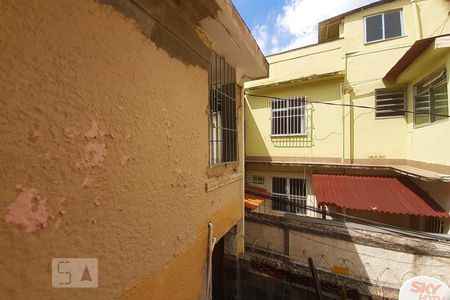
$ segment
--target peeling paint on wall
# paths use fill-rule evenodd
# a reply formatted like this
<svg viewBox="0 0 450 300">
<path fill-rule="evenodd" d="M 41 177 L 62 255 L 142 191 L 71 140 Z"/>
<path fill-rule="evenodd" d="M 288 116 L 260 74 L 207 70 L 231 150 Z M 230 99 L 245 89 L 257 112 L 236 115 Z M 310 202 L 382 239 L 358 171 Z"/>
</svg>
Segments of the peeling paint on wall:
<svg viewBox="0 0 450 300">
<path fill-rule="evenodd" d="M 124 154 L 120 159 L 120 164 L 123 166 L 127 165 L 130 162 L 135 160 L 135 158 L 128 154 Z"/>
<path fill-rule="evenodd" d="M 92 187 L 95 181 L 95 178 L 94 177 L 86 176 L 82 183 L 82 187 L 87 189 L 88 188 Z"/>
<path fill-rule="evenodd" d="M 99 167 L 103 166 L 103 163 L 107 154 L 106 145 L 107 144 L 95 142 L 89 142 L 83 149 L 83 154 L 82 165 L 85 167 Z"/>
<path fill-rule="evenodd" d="M 6 213 L 4 217 L 5 223 L 9 223 L 18 225 L 24 228 L 26 232 L 34 232 L 47 226 L 47 222 L 50 217 L 50 213 L 48 208 L 46 205 L 46 200 L 40 197 L 37 190 L 33 188 L 29 188 L 20 192 L 15 201 L 10 204 L 6 207 Z"/>
<path fill-rule="evenodd" d="M 80 132 L 79 128 L 75 126 L 71 126 L 64 129 L 64 135 L 70 139 L 73 139 L 79 136 Z"/>
<path fill-rule="evenodd" d="M 85 132 L 84 136 L 86 139 L 90 139 L 97 138 L 99 135 L 99 129 L 98 124 L 96 120 L 92 120 L 91 123 L 91 128 L 87 131 Z"/>
</svg>

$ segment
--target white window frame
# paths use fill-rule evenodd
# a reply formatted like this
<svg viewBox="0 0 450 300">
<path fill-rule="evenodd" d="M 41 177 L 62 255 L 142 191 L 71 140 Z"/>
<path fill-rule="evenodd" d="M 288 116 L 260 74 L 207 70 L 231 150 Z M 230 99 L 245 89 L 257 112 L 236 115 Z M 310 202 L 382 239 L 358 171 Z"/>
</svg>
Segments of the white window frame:
<svg viewBox="0 0 450 300">
<path fill-rule="evenodd" d="M 413 104 L 415 113 L 413 122 L 415 127 L 419 127 L 429 125 L 438 122 L 444 121 L 447 119 L 445 118 L 437 120 L 434 118 L 436 117 L 431 114 L 435 113 L 436 105 L 435 101 L 430 94 L 432 90 L 436 88 L 436 86 L 442 85 L 447 86 L 447 111 L 449 111 L 450 105 L 448 94 L 448 76 L 446 67 L 444 66 L 428 74 L 422 79 L 413 85 L 414 93 Z M 416 119 L 417 109 L 417 99 L 418 95 L 417 86 L 428 80 L 428 85 L 432 85 L 427 89 L 428 93 L 429 111 L 430 115 L 428 117 L 428 121 L 421 123 L 417 123 Z M 438 78 L 442 76 L 442 74 L 439 76 L 436 75 L 443 72 L 445 75 L 445 81 L 441 81 L 436 84 L 432 84 Z"/>
<path fill-rule="evenodd" d="M 307 130 L 307 111 L 306 107 L 308 98 L 304 96 L 297 97 L 292 97 L 284 99 L 271 99 L 270 106 L 270 118 L 271 122 L 270 127 L 272 137 L 293 136 L 302 136 L 307 135 L 308 131 Z M 286 122 L 287 129 L 287 133 L 274 133 L 274 126 L 273 122 L 277 122 L 277 120 L 289 119 L 291 117 L 299 117 L 301 124 L 302 132 L 298 133 L 291 133 L 290 122 Z M 297 106 L 289 107 L 290 100 L 300 100 L 301 105 Z M 286 116 L 278 117 L 274 117 L 274 112 L 280 112 L 282 111 L 286 111 Z M 279 108 L 274 108 L 275 105 L 274 104 L 280 102 L 286 102 L 285 107 Z M 292 115 L 290 114 L 294 108 L 299 108 L 301 111 L 299 115 Z M 281 122 L 280 124 L 277 126 L 281 126 Z"/>
<path fill-rule="evenodd" d="M 287 198 L 288 201 L 296 202 L 300 205 L 304 205 L 304 209 L 303 213 L 301 207 L 295 208 L 300 212 L 293 212 L 287 209 L 281 210 L 274 208 L 275 206 L 273 202 L 278 200 L 272 198 L 272 210 L 277 211 L 297 214 L 302 215 L 307 215 L 308 196 L 306 191 L 307 189 L 307 182 L 305 178 L 298 178 L 284 177 L 273 176 L 271 179 L 271 196 L 278 196 Z M 300 196 L 291 194 L 291 190 L 290 183 L 291 179 L 296 179 L 304 181 L 304 189 L 305 195 Z M 273 178 L 281 178 L 286 179 L 286 194 L 273 192 Z M 287 207 L 291 204 L 282 204 L 283 207 Z"/>
<path fill-rule="evenodd" d="M 363 21 L 364 27 L 364 40 L 365 44 L 369 44 L 381 41 L 389 40 L 404 37 L 405 35 L 404 24 L 403 13 L 403 9 L 399 9 L 397 10 L 388 11 L 371 15 L 367 16 L 365 16 Z M 401 34 L 400 36 L 393 37 L 389 38 L 385 38 L 385 24 L 384 15 L 387 13 L 391 13 L 396 12 L 400 12 Z M 379 15 L 383 16 L 382 17 L 382 32 L 383 36 L 382 39 L 375 40 L 371 41 L 367 41 L 367 32 L 366 28 L 367 28 L 366 24 L 367 18 L 373 17 Z"/>
<path fill-rule="evenodd" d="M 253 185 L 257 185 L 264 186 L 265 184 L 265 176 L 261 175 L 252 175 L 251 177 L 251 181 Z"/>
<path fill-rule="evenodd" d="M 236 76 L 234 68 L 226 62 L 225 58 L 218 55 L 212 51 L 208 75 L 209 87 L 209 139 L 210 159 L 209 164 L 212 166 L 237 163 L 239 159 L 238 146 L 238 132 L 237 127 L 238 123 L 237 112 Z"/>
</svg>

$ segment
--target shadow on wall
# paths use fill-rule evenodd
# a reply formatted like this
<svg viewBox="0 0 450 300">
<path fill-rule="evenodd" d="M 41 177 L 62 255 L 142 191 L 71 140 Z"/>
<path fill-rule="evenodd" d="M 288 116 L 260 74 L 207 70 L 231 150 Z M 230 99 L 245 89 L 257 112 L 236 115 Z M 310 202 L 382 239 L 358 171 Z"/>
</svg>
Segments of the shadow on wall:
<svg viewBox="0 0 450 300">
<path fill-rule="evenodd" d="M 305 274 L 308 275 L 308 258 L 312 258 L 317 269 L 322 272 L 321 279 L 324 289 L 329 284 L 357 288 L 362 295 L 385 297 L 397 299 L 400 286 L 408 279 L 418 274 L 435 277 L 448 282 L 449 265 L 448 245 L 439 241 L 407 236 L 403 234 L 388 232 L 372 227 L 363 226 L 349 222 L 317 219 L 299 215 L 288 214 L 283 217 L 247 212 L 245 226 L 246 252 L 249 256 L 262 255 L 265 259 L 275 261 L 271 268 L 281 270 L 285 274 L 296 275 L 302 268 L 306 268 Z"/>
<path fill-rule="evenodd" d="M 270 156 L 269 151 L 265 143 L 263 135 L 261 131 L 261 126 L 258 126 L 257 122 L 254 116 L 254 113 L 258 113 L 258 110 L 263 110 L 267 109 L 268 105 L 266 99 L 259 99 L 251 97 L 246 96 L 245 103 L 245 154 L 252 156 Z"/>
<path fill-rule="evenodd" d="M 294 136 L 289 136 L 271 137 L 272 142 L 275 148 L 309 148 L 314 146 L 313 138 L 314 124 L 313 120 L 315 109 L 313 104 L 306 104 L 309 106 L 306 110 L 307 119 L 306 124 L 306 134 L 302 135 Z"/>
<path fill-rule="evenodd" d="M 352 241 L 352 237 L 345 226 L 333 227 L 330 232 L 329 224 L 325 221 L 304 216 L 294 216 L 290 218 L 273 216 L 265 214 L 246 213 L 246 230 L 245 235 L 247 252 L 250 256 L 256 254 L 266 257 L 270 260 L 280 261 L 280 263 L 276 263 L 270 268 L 278 269 L 288 275 L 287 280 L 300 276 L 307 278 L 311 276 L 308 265 L 308 258 L 312 258 L 316 268 L 322 273 L 320 280 L 325 292 L 334 293 L 326 288 L 334 285 L 339 286 L 344 282 L 344 286 L 356 288 L 364 295 L 372 295 L 372 290 L 368 288 L 367 279 L 371 277 L 368 273 L 364 260 L 360 256 L 357 249 Z M 313 286 L 311 279 L 301 283 L 312 290 Z M 289 262 L 286 266 L 281 261 L 289 256 Z M 269 271 L 268 275 L 273 274 Z"/>
</svg>

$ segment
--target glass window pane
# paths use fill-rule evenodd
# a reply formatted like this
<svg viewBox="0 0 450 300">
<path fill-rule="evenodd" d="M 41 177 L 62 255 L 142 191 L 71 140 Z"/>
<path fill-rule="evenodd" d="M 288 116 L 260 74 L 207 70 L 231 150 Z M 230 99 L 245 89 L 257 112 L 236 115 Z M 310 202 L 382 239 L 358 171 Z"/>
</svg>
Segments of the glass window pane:
<svg viewBox="0 0 450 300">
<path fill-rule="evenodd" d="M 366 40 L 366 42 L 369 42 L 383 39 L 382 17 L 382 15 L 377 15 L 375 16 L 367 17 L 365 20 Z"/>
<path fill-rule="evenodd" d="M 385 27 L 385 36 L 386 40 L 388 38 L 397 37 L 402 35 L 401 16 L 400 10 L 395 12 L 385 13 L 384 17 Z"/>
<path fill-rule="evenodd" d="M 286 194 L 286 185 L 287 179 L 285 178 L 279 178 L 275 177 L 273 178 L 272 179 L 272 193 L 285 194 Z"/>
<path fill-rule="evenodd" d="M 306 196 L 305 181 L 302 179 L 290 179 L 290 195 L 301 196 Z"/>
<path fill-rule="evenodd" d="M 432 90 L 432 95 L 434 109 L 433 112 L 435 114 L 444 115 L 448 115 L 448 98 L 447 85 L 445 81 L 437 86 Z M 434 116 L 434 120 L 439 120 L 447 118 L 444 116 Z"/>
<path fill-rule="evenodd" d="M 429 96 L 428 92 L 424 93 L 416 96 L 415 101 L 415 124 L 422 124 L 427 123 L 430 121 L 429 117 L 430 109 L 430 105 Z"/>
</svg>

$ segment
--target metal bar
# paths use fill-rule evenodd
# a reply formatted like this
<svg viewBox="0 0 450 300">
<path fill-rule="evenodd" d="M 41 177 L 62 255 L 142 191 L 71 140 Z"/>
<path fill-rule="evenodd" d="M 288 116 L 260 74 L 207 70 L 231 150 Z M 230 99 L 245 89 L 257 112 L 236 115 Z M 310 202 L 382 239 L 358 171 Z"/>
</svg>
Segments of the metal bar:
<svg viewBox="0 0 450 300">
<path fill-rule="evenodd" d="M 320 283 L 319 280 L 316 269 L 315 268 L 313 260 L 310 256 L 308 259 L 308 262 L 312 276 L 318 300 L 323 300 Z"/>
<path fill-rule="evenodd" d="M 216 107 L 215 112 L 215 130 L 216 134 L 215 139 L 214 150 L 215 154 L 214 163 L 218 163 L 219 161 L 219 128 L 218 130 L 219 124 L 218 116 L 219 114 L 218 100 L 218 96 L 215 91 L 214 99 Z M 218 83 L 220 79 L 219 72 L 220 72 L 218 64 L 218 59 L 220 62 L 220 59 L 216 53 L 215 65 L 216 71 L 216 75 L 215 90 L 218 90 Z"/>
</svg>

